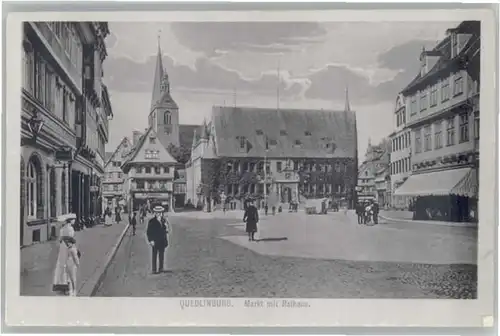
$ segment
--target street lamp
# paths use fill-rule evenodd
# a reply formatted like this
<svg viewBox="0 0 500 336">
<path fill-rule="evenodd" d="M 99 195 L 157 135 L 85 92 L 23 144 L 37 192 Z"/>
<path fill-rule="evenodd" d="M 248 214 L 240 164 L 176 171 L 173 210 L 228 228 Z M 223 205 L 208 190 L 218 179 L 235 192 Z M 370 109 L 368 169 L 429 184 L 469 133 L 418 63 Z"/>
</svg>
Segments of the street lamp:
<svg viewBox="0 0 500 336">
<path fill-rule="evenodd" d="M 44 123 L 43 119 L 39 116 L 36 109 L 33 109 L 33 114 L 29 121 L 28 122 L 28 127 L 32 135 L 31 141 L 36 142 L 36 139 L 38 135 L 41 131 L 43 127 Z"/>
</svg>

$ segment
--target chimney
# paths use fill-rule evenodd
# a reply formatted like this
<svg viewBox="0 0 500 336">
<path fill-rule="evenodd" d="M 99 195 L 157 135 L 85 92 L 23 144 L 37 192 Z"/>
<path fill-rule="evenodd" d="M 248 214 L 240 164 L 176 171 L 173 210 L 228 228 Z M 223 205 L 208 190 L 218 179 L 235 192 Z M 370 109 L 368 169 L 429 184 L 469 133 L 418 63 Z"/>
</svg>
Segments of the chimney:
<svg viewBox="0 0 500 336">
<path fill-rule="evenodd" d="M 137 131 L 133 131 L 133 144 L 131 145 L 136 146 L 138 142 L 138 141 L 140 138 L 142 134 L 140 133 L 142 132 Z"/>
</svg>

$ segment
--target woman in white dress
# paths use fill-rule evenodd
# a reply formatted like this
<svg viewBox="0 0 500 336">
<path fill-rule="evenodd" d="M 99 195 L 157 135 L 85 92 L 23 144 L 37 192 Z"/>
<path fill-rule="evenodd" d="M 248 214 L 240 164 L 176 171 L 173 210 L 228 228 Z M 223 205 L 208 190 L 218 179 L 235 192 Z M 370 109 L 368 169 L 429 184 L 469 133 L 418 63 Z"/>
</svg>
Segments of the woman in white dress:
<svg viewBox="0 0 500 336">
<path fill-rule="evenodd" d="M 70 214 L 60 218 L 60 220 L 65 222 L 61 228 L 59 234 L 59 249 L 58 256 L 54 272 L 53 287 L 53 291 L 60 295 L 65 295 L 76 296 L 76 282 L 77 268 L 79 264 L 79 260 L 78 251 L 76 247 L 75 232 L 73 228 L 76 218 L 76 214 Z"/>
</svg>

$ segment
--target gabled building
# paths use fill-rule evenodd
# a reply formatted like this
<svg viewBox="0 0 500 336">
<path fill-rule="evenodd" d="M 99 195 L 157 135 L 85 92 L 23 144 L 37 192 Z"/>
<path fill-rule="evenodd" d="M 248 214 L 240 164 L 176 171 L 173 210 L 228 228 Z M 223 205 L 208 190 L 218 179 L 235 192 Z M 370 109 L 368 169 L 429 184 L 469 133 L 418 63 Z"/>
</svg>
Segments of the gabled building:
<svg viewBox="0 0 500 336">
<path fill-rule="evenodd" d="M 479 21 L 464 21 L 455 28 L 448 30 L 448 34 L 432 51 L 423 50 L 420 55 L 421 69 L 412 82 L 400 92 L 406 97 L 407 125 L 411 132 L 411 153 L 412 175 L 395 191 L 396 195 L 413 197 L 415 201 L 415 219 L 426 219 L 454 221 L 462 221 L 477 220 L 479 148 L 479 116 L 480 112 L 479 101 L 479 65 L 481 33 Z"/>
<path fill-rule="evenodd" d="M 132 147 L 130 140 L 126 137 L 124 137 L 113 153 L 109 153 L 105 166 L 105 175 L 102 184 L 102 192 L 103 210 L 107 207 L 113 209 L 119 205 L 127 205 L 125 203 L 128 192 L 127 188 L 128 184 L 125 183 L 127 179 L 121 168 L 123 162 L 124 162 Z"/>
<path fill-rule="evenodd" d="M 390 160 L 390 181 L 391 185 L 389 190 L 391 195 L 390 200 L 390 207 L 398 209 L 408 209 L 410 204 L 411 197 L 409 196 L 395 195 L 395 190 L 401 186 L 411 174 L 411 129 L 407 127 L 407 118 L 406 101 L 404 96 L 401 94 L 397 97 L 395 109 L 393 116 L 394 131 L 389 137 L 391 143 Z"/>
<path fill-rule="evenodd" d="M 175 178 L 175 169 L 179 164 L 170 154 L 160 140 L 153 128 L 149 128 L 136 140 L 137 142 L 131 152 L 127 156 L 121 167 L 126 177 L 125 187 L 128 191 L 128 199 L 127 201 L 129 209 L 138 210 L 141 205 L 149 206 L 160 203 L 167 207 L 170 212 L 173 208 L 173 182 Z M 134 136 L 139 136 L 136 132 Z"/>
<path fill-rule="evenodd" d="M 372 145 L 370 140 L 365 155 L 365 159 L 359 169 L 357 188 L 357 195 L 358 201 L 369 201 L 371 200 L 379 202 L 380 207 L 381 206 L 385 205 L 387 197 L 387 185 L 389 177 L 388 170 L 390 158 L 389 148 L 390 150 L 389 142 L 383 139 L 379 145 Z"/>
<path fill-rule="evenodd" d="M 210 119 L 195 131 L 190 162 L 186 163 L 187 192 L 186 201 L 196 206 L 204 206 L 209 212 L 223 193 L 232 208 L 242 207 L 242 201 L 248 198 L 258 199 L 259 206 L 274 199 L 276 203 L 285 205 L 295 201 L 302 202 L 309 198 L 322 198 L 343 199 L 351 206 L 354 199 L 357 174 L 356 158 L 357 154 L 357 137 L 355 113 L 349 110 L 341 111 L 295 109 L 280 109 L 249 107 L 222 107 L 214 106 Z"/>
</svg>

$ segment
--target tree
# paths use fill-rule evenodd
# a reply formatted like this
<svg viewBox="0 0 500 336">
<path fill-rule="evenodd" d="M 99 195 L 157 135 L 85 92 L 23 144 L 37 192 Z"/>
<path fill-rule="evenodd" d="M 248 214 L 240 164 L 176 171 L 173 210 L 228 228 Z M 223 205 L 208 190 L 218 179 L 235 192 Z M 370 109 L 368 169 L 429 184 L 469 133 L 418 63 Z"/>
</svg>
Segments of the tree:
<svg viewBox="0 0 500 336">
<path fill-rule="evenodd" d="M 168 150 L 175 160 L 182 164 L 186 164 L 189 161 L 191 153 L 191 149 L 181 146 L 177 146 L 173 144 L 168 145 Z"/>
</svg>

